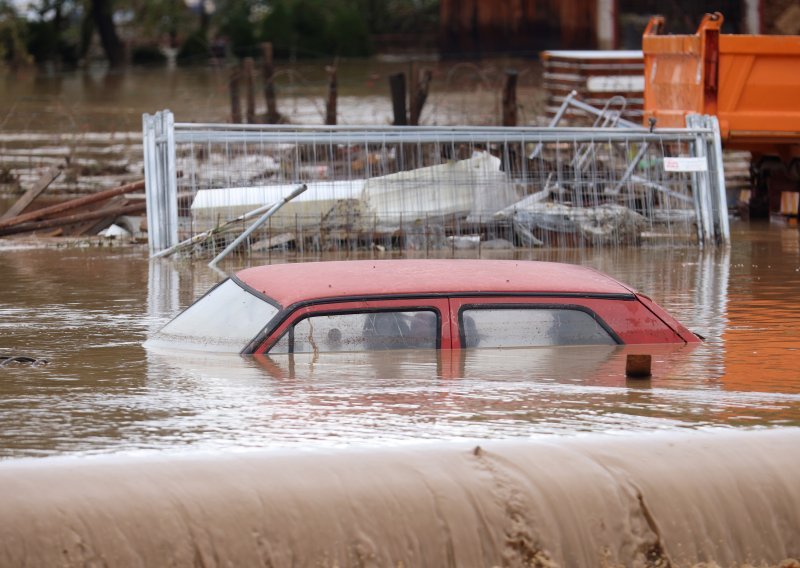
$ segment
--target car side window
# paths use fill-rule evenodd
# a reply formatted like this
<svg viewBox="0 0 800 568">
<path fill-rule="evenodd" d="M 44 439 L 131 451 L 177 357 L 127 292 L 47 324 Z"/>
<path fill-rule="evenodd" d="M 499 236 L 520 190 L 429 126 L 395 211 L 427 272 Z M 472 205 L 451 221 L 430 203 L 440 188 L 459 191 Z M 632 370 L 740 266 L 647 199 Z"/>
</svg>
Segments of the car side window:
<svg viewBox="0 0 800 568">
<path fill-rule="evenodd" d="M 463 347 L 513 347 L 567 345 L 586 345 L 597 344 L 612 345 L 618 343 L 591 314 L 579 309 L 567 308 L 533 306 L 508 308 L 498 307 L 485 308 L 479 307 L 461 309 L 460 317 L 461 337 Z"/>
<path fill-rule="evenodd" d="M 299 321 L 274 344 L 268 353 L 301 353 L 421 348 L 436 349 L 439 332 L 437 313 L 431 310 L 419 311 L 376 311 L 357 313 L 313 315 Z"/>
</svg>

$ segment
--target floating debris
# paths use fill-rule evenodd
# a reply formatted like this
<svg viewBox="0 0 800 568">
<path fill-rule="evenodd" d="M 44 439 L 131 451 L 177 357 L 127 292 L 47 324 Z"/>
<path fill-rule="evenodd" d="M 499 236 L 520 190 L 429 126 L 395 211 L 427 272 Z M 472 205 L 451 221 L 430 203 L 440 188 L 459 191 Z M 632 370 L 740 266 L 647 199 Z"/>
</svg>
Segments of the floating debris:
<svg viewBox="0 0 800 568">
<path fill-rule="evenodd" d="M 21 355 L 15 356 L 0 356 L 0 367 L 23 365 L 29 365 L 35 367 L 39 367 L 47 365 L 49 361 L 45 359 Z"/>
</svg>

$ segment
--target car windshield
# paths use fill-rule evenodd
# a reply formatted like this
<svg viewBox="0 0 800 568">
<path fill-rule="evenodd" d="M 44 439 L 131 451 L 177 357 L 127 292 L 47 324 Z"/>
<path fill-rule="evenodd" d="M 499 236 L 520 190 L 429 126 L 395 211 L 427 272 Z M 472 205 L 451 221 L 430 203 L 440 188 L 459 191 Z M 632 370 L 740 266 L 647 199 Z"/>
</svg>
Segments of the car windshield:
<svg viewBox="0 0 800 568">
<path fill-rule="evenodd" d="M 209 292 L 169 323 L 153 338 L 146 343 L 147 346 L 167 346 L 218 352 L 240 352 L 267 324 L 279 312 L 276 307 L 244 289 L 232 279 L 227 279 Z"/>
</svg>

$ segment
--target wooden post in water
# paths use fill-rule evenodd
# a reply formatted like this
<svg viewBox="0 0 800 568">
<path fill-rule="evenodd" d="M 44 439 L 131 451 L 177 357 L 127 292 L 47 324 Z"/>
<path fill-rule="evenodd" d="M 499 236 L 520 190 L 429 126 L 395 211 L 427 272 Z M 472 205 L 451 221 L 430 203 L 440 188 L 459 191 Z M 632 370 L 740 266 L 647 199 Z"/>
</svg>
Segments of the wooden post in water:
<svg viewBox="0 0 800 568">
<path fill-rule="evenodd" d="M 243 61 L 243 69 L 245 88 L 246 112 L 246 121 L 248 124 L 252 124 L 256 123 L 255 112 L 255 98 L 254 75 L 254 61 L 252 57 L 246 57 Z"/>
<path fill-rule="evenodd" d="M 390 89 L 391 93 L 394 118 L 393 124 L 397 126 L 403 126 L 408 125 L 406 109 L 406 77 L 404 73 L 396 73 L 389 76 Z"/>
<path fill-rule="evenodd" d="M 414 126 L 418 126 L 422 110 L 428 96 L 429 86 L 432 79 L 432 70 L 426 69 L 418 74 L 412 74 L 412 82 L 417 75 L 417 81 L 414 85 L 412 94 L 410 98 L 410 118 L 409 123 Z"/>
<path fill-rule="evenodd" d="M 630 378 L 645 379 L 651 377 L 651 355 L 647 354 L 628 354 L 626 360 L 626 376 Z"/>
<path fill-rule="evenodd" d="M 280 117 L 277 108 L 274 86 L 273 46 L 270 41 L 261 44 L 263 56 L 263 69 L 264 91 L 266 106 L 267 110 L 266 115 L 266 122 L 270 124 L 278 123 Z"/>
<path fill-rule="evenodd" d="M 510 69 L 506 71 L 506 80 L 503 92 L 502 105 L 502 110 L 503 114 L 502 121 L 503 126 L 517 126 L 517 99 L 516 92 L 518 73 L 516 70 Z"/>
<path fill-rule="evenodd" d="M 329 81 L 328 96 L 326 106 L 326 114 L 325 125 L 337 125 L 337 68 L 335 64 L 332 66 L 327 66 L 326 70 L 329 76 Z"/>
<path fill-rule="evenodd" d="M 241 104 L 240 97 L 240 90 L 241 70 L 238 64 L 231 67 L 229 83 L 230 100 L 231 108 L 231 119 L 232 123 L 237 124 L 242 122 Z"/>
</svg>

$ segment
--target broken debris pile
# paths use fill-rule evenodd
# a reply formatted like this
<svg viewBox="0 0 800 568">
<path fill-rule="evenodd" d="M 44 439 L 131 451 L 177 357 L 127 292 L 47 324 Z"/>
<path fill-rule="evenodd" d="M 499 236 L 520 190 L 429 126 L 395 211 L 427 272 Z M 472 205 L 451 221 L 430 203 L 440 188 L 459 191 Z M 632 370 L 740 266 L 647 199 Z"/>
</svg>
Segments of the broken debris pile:
<svg viewBox="0 0 800 568">
<path fill-rule="evenodd" d="M 116 222 L 126 228 L 127 232 L 133 234 L 138 233 L 140 229 L 139 223 L 134 223 L 128 216 L 140 216 L 147 210 L 143 191 L 145 186 L 144 181 L 125 184 L 114 188 L 25 212 L 61 172 L 60 168 L 51 168 L 7 211 L 0 218 L 0 236 L 24 233 L 44 234 L 48 236 L 74 236 L 95 235 L 106 229 Z"/>
</svg>

